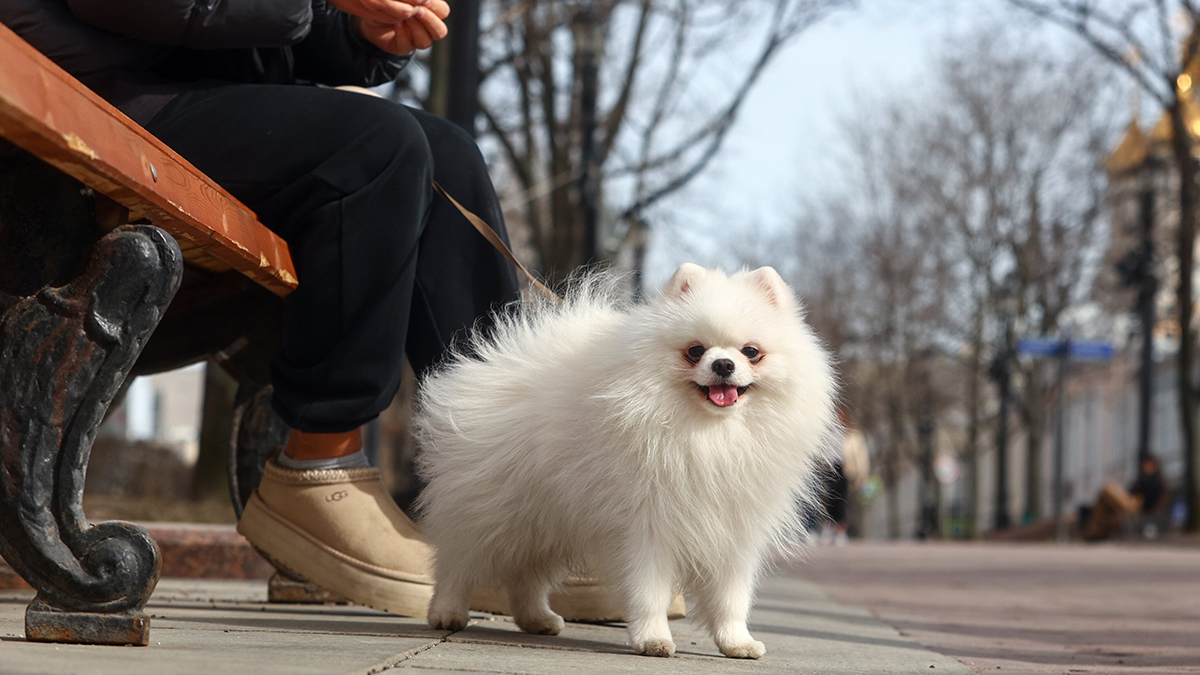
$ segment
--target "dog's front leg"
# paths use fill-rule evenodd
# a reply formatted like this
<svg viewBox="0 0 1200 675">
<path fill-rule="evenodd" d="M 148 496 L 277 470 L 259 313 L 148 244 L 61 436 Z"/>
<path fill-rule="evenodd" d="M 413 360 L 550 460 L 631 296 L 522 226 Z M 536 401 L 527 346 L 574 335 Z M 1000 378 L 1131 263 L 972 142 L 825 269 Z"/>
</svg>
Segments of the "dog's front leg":
<svg viewBox="0 0 1200 675">
<path fill-rule="evenodd" d="M 668 610 L 675 591 L 674 575 L 672 566 L 660 558 L 655 551 L 639 551 L 627 556 L 624 589 L 625 610 L 631 642 L 637 654 L 650 656 L 669 657 L 676 653 L 668 622 Z"/>
<path fill-rule="evenodd" d="M 754 589 L 757 567 L 754 561 L 744 560 L 695 588 L 696 610 L 702 620 L 709 626 L 716 644 L 721 652 L 727 657 L 757 659 L 765 655 L 765 645 L 752 637 L 747 628 L 747 621 Z"/>
<path fill-rule="evenodd" d="M 427 616 L 428 625 L 435 630 L 459 631 L 465 628 L 469 621 L 469 609 L 472 587 L 463 574 L 440 560 L 436 572 L 436 583 Z"/>
</svg>

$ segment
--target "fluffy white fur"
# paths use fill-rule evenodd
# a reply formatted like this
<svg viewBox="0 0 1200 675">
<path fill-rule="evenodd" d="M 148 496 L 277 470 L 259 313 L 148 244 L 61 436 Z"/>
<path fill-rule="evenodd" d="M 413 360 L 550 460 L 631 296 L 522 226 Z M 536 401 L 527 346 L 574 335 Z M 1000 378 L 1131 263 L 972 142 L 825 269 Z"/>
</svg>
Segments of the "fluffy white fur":
<svg viewBox="0 0 1200 675">
<path fill-rule="evenodd" d="M 623 599 L 632 644 L 638 654 L 668 656 L 675 653 L 666 611 L 676 589 L 682 588 L 724 655 L 758 659 L 766 649 L 747 631 L 746 620 L 758 574 L 768 551 L 795 535 L 798 502 L 810 500 L 814 469 L 835 429 L 835 383 L 829 358 L 805 323 L 794 295 L 772 268 L 727 275 L 686 263 L 677 271 L 656 301 L 633 307 L 615 299 L 610 276 L 599 274 L 583 280 L 561 307 L 539 302 L 502 321 L 491 337 L 471 346 L 472 356 L 458 356 L 423 383 L 416 426 L 422 451 L 420 469 L 429 483 L 420 500 L 424 529 L 436 550 L 436 587 L 428 617 L 434 628 L 459 629 L 466 625 L 470 593 L 476 586 L 505 585 L 517 625 L 527 632 L 557 634 L 564 623 L 549 607 L 546 595 L 571 572 L 585 569 L 614 584 Z M 736 369 L 724 382 L 748 388 L 732 406 L 718 407 L 699 386 L 722 382 L 711 365 L 718 359 L 732 359 Z M 704 355 L 693 365 L 686 351 L 699 344 Z M 742 351 L 749 344 L 762 352 L 755 364 Z"/>
</svg>

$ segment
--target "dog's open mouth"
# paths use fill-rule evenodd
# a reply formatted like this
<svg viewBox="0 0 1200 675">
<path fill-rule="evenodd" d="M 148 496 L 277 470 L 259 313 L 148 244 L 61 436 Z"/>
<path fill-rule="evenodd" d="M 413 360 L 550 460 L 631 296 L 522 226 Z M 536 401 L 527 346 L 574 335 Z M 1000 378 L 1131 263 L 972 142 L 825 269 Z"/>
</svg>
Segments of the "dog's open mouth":
<svg viewBox="0 0 1200 675">
<path fill-rule="evenodd" d="M 719 384 L 717 385 L 698 385 L 699 389 L 710 402 L 720 407 L 728 407 L 734 405 L 740 396 L 744 394 L 748 390 L 749 386 L 738 386 L 730 384 Z"/>
</svg>

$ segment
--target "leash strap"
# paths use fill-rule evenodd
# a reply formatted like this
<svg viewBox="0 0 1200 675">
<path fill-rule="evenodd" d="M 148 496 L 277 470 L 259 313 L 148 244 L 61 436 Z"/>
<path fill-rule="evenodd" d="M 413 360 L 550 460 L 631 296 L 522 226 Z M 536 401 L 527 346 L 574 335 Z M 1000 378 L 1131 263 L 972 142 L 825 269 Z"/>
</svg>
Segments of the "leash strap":
<svg viewBox="0 0 1200 675">
<path fill-rule="evenodd" d="M 433 189 L 450 202 L 473 226 L 484 238 L 508 260 L 514 264 L 527 278 L 534 287 L 549 299 L 561 303 L 561 298 L 552 290 L 533 275 L 516 257 L 511 250 L 492 228 L 486 222 L 463 206 L 448 193 L 437 181 L 432 181 Z"/>
</svg>

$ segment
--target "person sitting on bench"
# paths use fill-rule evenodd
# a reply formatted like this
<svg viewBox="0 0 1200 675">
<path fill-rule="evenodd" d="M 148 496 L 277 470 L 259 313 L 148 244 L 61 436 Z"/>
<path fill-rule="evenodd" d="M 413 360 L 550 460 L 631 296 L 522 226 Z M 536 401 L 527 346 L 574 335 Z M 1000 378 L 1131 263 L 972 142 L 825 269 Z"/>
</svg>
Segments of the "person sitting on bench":
<svg viewBox="0 0 1200 675">
<path fill-rule="evenodd" d="M 288 242 L 300 284 L 286 299 L 282 348 L 272 363 L 275 409 L 292 430 L 286 449 L 272 462 L 238 529 L 279 566 L 362 604 L 406 615 L 423 615 L 430 591 L 430 553 L 416 529 L 392 501 L 363 453 L 360 429 L 390 404 L 399 387 L 405 353 L 419 376 L 437 362 L 455 337 L 520 295 L 515 270 L 447 201 L 433 198 L 433 179 L 506 238 L 502 213 L 482 155 L 471 136 L 442 118 L 380 98 L 329 88 L 342 85 L 375 86 L 394 80 L 412 54 L 446 35 L 446 0 L 124 0 L 3 0 L 0 21 L 191 162 L 257 213 L 260 221 Z"/>
</svg>

